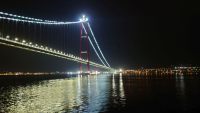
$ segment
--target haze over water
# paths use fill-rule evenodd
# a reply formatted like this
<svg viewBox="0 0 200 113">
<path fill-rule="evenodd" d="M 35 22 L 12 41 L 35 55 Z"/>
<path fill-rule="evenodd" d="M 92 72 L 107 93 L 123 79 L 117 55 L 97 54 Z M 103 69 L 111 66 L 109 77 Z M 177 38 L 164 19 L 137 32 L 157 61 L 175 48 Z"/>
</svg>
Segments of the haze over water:
<svg viewBox="0 0 200 113">
<path fill-rule="evenodd" d="M 160 112 L 199 112 L 200 104 L 199 106 L 200 98 L 200 86 L 199 77 L 174 75 L 170 77 L 166 76 L 162 76 L 156 77 L 157 76 L 150 77 L 146 76 L 142 77 L 133 75 L 99 75 L 78 77 L 74 77 L 63 79 L 46 80 L 30 82 L 31 83 L 24 83 L 22 84 L 18 83 L 10 85 L 0 85 L 0 112 L 15 112 L 19 113 L 32 112 L 137 112 L 153 112 L 151 113 Z"/>
</svg>

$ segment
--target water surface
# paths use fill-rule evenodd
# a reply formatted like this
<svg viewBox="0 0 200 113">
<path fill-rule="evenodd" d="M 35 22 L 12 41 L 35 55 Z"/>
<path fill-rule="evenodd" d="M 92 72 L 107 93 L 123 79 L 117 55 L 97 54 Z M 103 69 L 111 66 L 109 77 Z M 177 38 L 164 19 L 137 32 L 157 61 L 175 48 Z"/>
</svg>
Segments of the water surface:
<svg viewBox="0 0 200 113">
<path fill-rule="evenodd" d="M 10 85 L 5 85 L 1 84 L 0 89 L 0 112 L 24 113 L 31 112 L 90 112 L 94 113 L 103 112 L 153 112 L 151 113 L 160 112 L 164 113 L 175 112 L 190 112 L 200 112 L 200 84 L 199 77 L 174 75 L 158 76 L 147 76 L 125 75 L 119 74 L 121 75 L 99 75 L 87 76 L 81 77 L 81 76 L 62 79 L 58 79 L 37 81 L 22 83 L 23 84 L 18 83 Z"/>
</svg>

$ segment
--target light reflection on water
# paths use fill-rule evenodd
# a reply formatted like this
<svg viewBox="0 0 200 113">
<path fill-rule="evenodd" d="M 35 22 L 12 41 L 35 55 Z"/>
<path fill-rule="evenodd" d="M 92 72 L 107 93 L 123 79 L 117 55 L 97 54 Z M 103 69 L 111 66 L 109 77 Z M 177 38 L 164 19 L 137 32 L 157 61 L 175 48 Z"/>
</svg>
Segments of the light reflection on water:
<svg viewBox="0 0 200 113">
<path fill-rule="evenodd" d="M 96 113 L 97 112 L 111 112 L 116 113 L 127 112 L 131 111 L 137 113 L 145 112 L 152 113 L 161 113 L 163 112 L 168 113 L 175 112 L 179 113 L 181 112 L 188 113 L 192 112 L 199 113 L 200 111 L 200 89 L 200 76 L 196 76 L 168 75 L 154 76 L 156 75 L 148 76 L 126 75 L 118 74 L 120 75 L 103 75 L 81 76 L 63 79 L 50 80 L 46 80 L 22 84 L 8 85 L 10 86 L 3 85 L 0 81 L 0 112 L 24 113 L 31 112 L 88 112 Z"/>
<path fill-rule="evenodd" d="M 49 80 L 42 81 L 24 85 L 18 85 L 6 87 L 1 86 L 0 93 L 0 112 L 13 112 L 17 113 L 38 112 L 95 112 L 106 111 L 109 100 L 110 97 L 115 98 L 120 98 L 125 104 L 125 98 L 123 84 L 122 75 L 120 75 L 120 78 L 115 78 L 111 75 L 103 75 L 97 76 L 86 76 L 84 77 L 80 76 L 72 78 L 63 79 Z M 114 85 L 116 81 L 119 82 L 118 85 Z M 112 81 L 111 79 L 112 76 Z"/>
<path fill-rule="evenodd" d="M 121 72 L 119 76 L 117 76 L 113 74 L 112 77 L 112 98 L 114 99 L 112 99 L 114 104 L 122 106 L 125 106 L 125 98 L 124 89 L 122 76 Z"/>
</svg>

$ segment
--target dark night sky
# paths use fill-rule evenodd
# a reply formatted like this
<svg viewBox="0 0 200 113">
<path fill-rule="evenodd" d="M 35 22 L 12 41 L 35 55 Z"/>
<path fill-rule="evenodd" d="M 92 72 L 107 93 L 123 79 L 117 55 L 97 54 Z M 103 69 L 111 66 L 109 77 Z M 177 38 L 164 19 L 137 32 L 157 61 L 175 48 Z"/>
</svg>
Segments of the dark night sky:
<svg viewBox="0 0 200 113">
<path fill-rule="evenodd" d="M 156 0 L 132 0 L 128 1 L 106 0 L 60 0 L 15 0 L 17 1 L 9 0 L 1 0 L 0 6 L 0 10 L 5 12 L 39 18 L 43 18 L 51 20 L 76 20 L 84 13 L 88 16 L 98 41 L 107 59 L 114 68 L 125 67 L 123 68 L 146 67 L 152 67 L 176 65 L 200 65 L 199 43 L 198 39 L 200 38 L 200 10 L 199 3 L 195 2 L 187 2 L 183 0 L 175 1 L 177 0 Z M 61 62 L 55 60 L 56 63 Z M 50 65 L 47 62 L 46 65 Z M 48 69 L 54 68 L 52 67 Z"/>
</svg>

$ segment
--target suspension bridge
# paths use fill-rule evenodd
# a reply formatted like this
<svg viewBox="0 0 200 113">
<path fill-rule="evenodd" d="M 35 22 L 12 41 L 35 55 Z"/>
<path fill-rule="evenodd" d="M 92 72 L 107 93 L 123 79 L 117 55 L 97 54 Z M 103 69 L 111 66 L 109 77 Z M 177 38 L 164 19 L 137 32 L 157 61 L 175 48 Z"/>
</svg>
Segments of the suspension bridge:
<svg viewBox="0 0 200 113">
<path fill-rule="evenodd" d="M 82 18 L 77 21 L 54 21 L 34 18 L 23 16 L 11 14 L 10 13 L 0 12 L 0 44 L 11 47 L 39 53 L 48 55 L 64 59 L 75 62 L 80 64 L 80 72 L 86 71 L 90 73 L 90 66 L 108 70 L 112 70 L 111 66 L 106 59 L 97 41 L 90 24 L 87 17 L 83 14 Z M 91 55 L 96 55 L 95 60 L 96 61 L 92 61 L 91 56 Z"/>
</svg>

